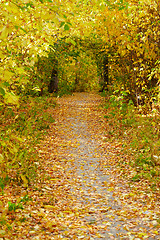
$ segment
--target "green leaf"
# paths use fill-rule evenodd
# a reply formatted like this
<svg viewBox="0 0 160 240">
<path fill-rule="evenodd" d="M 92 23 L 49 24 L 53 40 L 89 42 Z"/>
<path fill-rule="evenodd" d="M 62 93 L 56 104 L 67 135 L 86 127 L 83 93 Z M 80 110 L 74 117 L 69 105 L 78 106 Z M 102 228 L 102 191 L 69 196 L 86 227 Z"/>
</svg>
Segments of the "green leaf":
<svg viewBox="0 0 160 240">
<path fill-rule="evenodd" d="M 65 23 L 66 22 L 61 22 L 60 27 L 62 27 Z"/>
<path fill-rule="evenodd" d="M 19 28 L 19 26 L 14 26 L 17 31 Z"/>
<path fill-rule="evenodd" d="M 3 82 L 3 86 L 8 87 L 11 85 L 7 82 Z"/>
<path fill-rule="evenodd" d="M 0 88 L 0 94 L 4 96 L 5 96 L 5 91 L 1 86 Z"/>
<path fill-rule="evenodd" d="M 68 31 L 70 28 L 68 24 L 65 24 L 64 29 L 66 31 Z"/>
<path fill-rule="evenodd" d="M 24 29 L 25 28 L 20 27 L 20 29 L 26 33 L 28 32 Z"/>
<path fill-rule="evenodd" d="M 70 39 L 70 43 L 71 43 L 75 46 L 76 46 L 76 42 L 72 39 Z"/>
<path fill-rule="evenodd" d="M 23 182 L 24 187 L 27 187 L 28 185 L 28 181 L 25 175 L 21 174 L 20 175 Z"/>
</svg>

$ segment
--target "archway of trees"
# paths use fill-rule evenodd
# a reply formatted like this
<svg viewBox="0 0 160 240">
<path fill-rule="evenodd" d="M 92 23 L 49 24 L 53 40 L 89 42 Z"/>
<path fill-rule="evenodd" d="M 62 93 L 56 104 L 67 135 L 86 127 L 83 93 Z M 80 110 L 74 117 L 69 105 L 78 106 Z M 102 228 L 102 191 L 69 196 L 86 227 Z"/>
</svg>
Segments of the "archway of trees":
<svg viewBox="0 0 160 240">
<path fill-rule="evenodd" d="M 56 92 L 79 91 L 88 91 L 97 90 L 102 91 L 107 88 L 108 80 L 108 57 L 106 53 L 100 49 L 104 48 L 103 47 L 102 43 L 98 44 L 94 44 L 88 39 L 83 40 L 80 38 L 64 38 L 59 40 L 57 44 L 51 46 L 48 56 L 44 57 L 45 56 L 40 57 L 35 65 L 36 66 L 36 70 L 33 75 L 31 73 L 31 79 L 34 75 L 35 82 L 32 82 L 32 88 L 36 83 L 36 89 L 39 89 L 41 95 L 44 91 L 48 91 L 51 93 Z"/>
<path fill-rule="evenodd" d="M 110 85 L 109 89 L 117 94 L 125 94 L 125 96 L 136 104 L 140 102 L 159 100 L 159 51 L 160 47 L 159 36 L 159 23 L 160 19 L 159 12 L 159 5 L 157 0 L 151 1 L 102 1 L 64 1 L 52 2 L 51 0 L 37 1 L 5 1 L 1 0 L 1 6 L 0 49 L 1 81 L 0 86 L 1 102 L 7 104 L 14 104 L 18 103 L 17 90 L 21 88 L 26 92 L 40 91 L 41 96 L 43 93 L 43 89 L 49 85 L 51 76 L 53 77 L 53 68 L 58 67 L 59 90 L 66 86 L 69 90 L 82 91 L 96 89 L 104 90 L 108 88 L 105 84 Z M 57 92 L 57 84 L 54 85 Z"/>
</svg>

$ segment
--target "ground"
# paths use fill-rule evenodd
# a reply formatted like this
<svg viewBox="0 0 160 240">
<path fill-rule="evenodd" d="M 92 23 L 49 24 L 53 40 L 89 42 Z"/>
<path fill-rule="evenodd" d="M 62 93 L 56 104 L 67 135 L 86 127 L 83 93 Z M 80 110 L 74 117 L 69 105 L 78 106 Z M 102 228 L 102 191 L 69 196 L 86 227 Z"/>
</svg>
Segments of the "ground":
<svg viewBox="0 0 160 240">
<path fill-rule="evenodd" d="M 16 215 L 20 214 L 20 218 L 24 217 L 26 221 L 20 221 L 20 224 L 14 226 L 14 234 L 4 239 L 130 239 L 160 239 L 158 231 L 157 222 L 158 203 L 153 198 L 151 192 L 146 193 L 142 187 L 146 182 L 133 183 L 129 185 L 122 177 L 117 162 L 117 156 L 120 157 L 120 145 L 118 139 L 113 145 L 106 136 L 106 124 L 104 116 L 104 98 L 97 94 L 91 93 L 77 93 L 70 96 L 65 96 L 57 100 L 57 105 L 55 109 L 49 109 L 55 118 L 55 123 L 51 125 L 47 136 L 37 148 L 37 154 L 40 156 L 41 162 L 39 166 L 39 182 L 28 191 L 28 195 L 32 200 L 27 203 L 25 211 L 20 209 L 17 210 Z"/>
</svg>

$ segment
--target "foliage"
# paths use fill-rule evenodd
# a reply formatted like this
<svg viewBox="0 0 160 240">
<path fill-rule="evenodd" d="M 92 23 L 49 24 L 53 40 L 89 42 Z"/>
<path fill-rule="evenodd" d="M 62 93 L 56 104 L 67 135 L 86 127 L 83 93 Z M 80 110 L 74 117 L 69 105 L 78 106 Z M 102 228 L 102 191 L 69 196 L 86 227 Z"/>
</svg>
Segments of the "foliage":
<svg viewBox="0 0 160 240">
<path fill-rule="evenodd" d="M 19 1 L 15 0 L 11 1 L 4 1 L 2 0 L 0 8 L 1 17 L 0 30 L 1 35 L 0 36 L 0 69 L 1 73 L 0 78 L 0 93 L 2 97 L 2 104 L 4 100 L 7 103 L 17 103 L 18 99 L 11 90 L 16 85 L 25 87 L 29 80 L 32 81 L 30 78 L 30 72 L 34 70 L 34 64 L 38 61 L 38 57 L 44 57 L 48 55 L 46 51 L 50 51 L 50 44 L 57 41 L 56 34 L 58 30 L 63 32 L 63 28 L 58 28 L 62 20 L 66 21 L 65 20 L 66 18 L 63 14 L 59 9 L 59 5 L 50 1 L 32 1 L 32 3 L 28 1 Z M 58 19 L 61 18 L 61 21 Z M 34 87 L 36 87 L 36 83 Z"/>
<path fill-rule="evenodd" d="M 114 7 L 111 11 L 110 6 L 106 6 L 102 14 L 98 15 L 96 23 L 100 26 L 98 28 L 99 35 L 103 35 L 103 39 L 106 44 L 106 51 L 110 57 L 110 83 L 112 86 L 113 90 L 126 91 L 128 94 L 128 98 L 133 101 L 135 105 L 146 104 L 146 108 L 150 108 L 149 103 L 154 101 L 155 97 L 157 100 L 157 91 L 159 75 L 153 74 L 153 69 L 156 69 L 159 52 L 159 20 L 159 6 L 158 1 L 129 1 L 127 2 L 119 1 L 125 5 L 120 8 Z"/>
<path fill-rule="evenodd" d="M 128 98 L 132 100 L 135 105 L 145 105 L 148 110 L 151 104 L 158 96 L 159 91 L 158 87 L 159 75 L 154 73 L 154 69 L 158 69 L 159 43 L 159 6 L 157 0 L 144 2 L 144 0 L 138 1 L 120 1 L 116 2 L 112 1 L 95 1 L 89 2 L 87 1 L 77 2 L 65 0 L 63 3 L 50 1 L 24 2 L 15 0 L 10 2 L 2 1 L 1 6 L 1 59 L 1 69 L 6 70 L 1 75 L 0 93 L 2 99 L 8 103 L 13 102 L 17 104 L 18 100 L 13 91 L 15 85 L 29 88 L 29 92 L 42 92 L 43 87 L 45 90 L 50 78 L 50 73 L 52 66 L 49 55 L 51 51 L 57 57 L 59 68 L 59 73 L 61 85 L 66 85 L 76 90 L 76 87 L 82 90 L 89 89 L 94 89 L 97 84 L 99 76 L 102 67 L 100 53 L 105 51 L 109 58 L 109 69 L 110 83 L 112 90 L 123 90 L 128 92 Z M 77 86 L 76 77 L 80 70 L 81 86 Z M 37 63 L 41 61 L 43 67 L 38 70 Z M 94 72 L 94 76 L 90 76 L 90 72 Z M 75 70 L 73 67 L 75 61 Z M 67 76 L 72 73 L 71 77 Z M 83 74 L 85 71 L 85 79 Z M 8 41 L 6 45 L 6 38 Z"/>
<path fill-rule="evenodd" d="M 6 182 L 12 182 L 22 184 L 27 187 L 35 178 L 36 170 L 37 156 L 35 147 L 38 143 L 43 132 L 43 135 L 48 128 L 49 130 L 49 125 L 54 122 L 53 116 L 47 112 L 47 108 L 50 106 L 54 107 L 56 103 L 52 100 L 48 100 L 44 98 L 33 99 L 33 98 L 26 99 L 26 103 L 22 102 L 20 104 L 20 109 L 15 108 L 1 107 L 1 116 L 0 120 L 1 122 L 0 149 L 1 157 L 0 161 L 1 177 L 1 187 L 3 191 Z"/>
<path fill-rule="evenodd" d="M 107 134 L 109 139 L 118 139 L 122 144 L 123 153 L 127 155 L 126 164 L 131 166 L 136 169 L 137 173 L 133 176 L 132 180 L 136 181 L 142 178 L 146 178 L 150 181 L 151 185 L 158 185 L 160 181 L 159 177 L 160 171 L 160 147 L 159 149 L 160 143 L 160 116 L 156 109 L 153 110 L 152 114 L 146 115 L 141 115 L 136 109 L 131 101 L 127 105 L 124 98 L 125 92 L 121 92 L 121 98 L 113 95 L 107 100 L 106 107 L 107 113 L 105 116 L 107 123 Z M 123 165 L 125 164 L 124 160 L 120 163 Z"/>
</svg>

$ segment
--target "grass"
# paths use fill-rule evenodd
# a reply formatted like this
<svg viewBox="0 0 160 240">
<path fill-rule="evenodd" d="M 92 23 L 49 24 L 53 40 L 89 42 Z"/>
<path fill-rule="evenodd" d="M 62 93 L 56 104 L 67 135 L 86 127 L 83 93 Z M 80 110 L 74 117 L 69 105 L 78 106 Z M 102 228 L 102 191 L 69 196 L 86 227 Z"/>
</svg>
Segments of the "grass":
<svg viewBox="0 0 160 240">
<path fill-rule="evenodd" d="M 107 133 L 108 139 L 117 140 L 122 143 L 121 145 L 122 153 L 127 154 L 126 160 L 119 160 L 120 165 L 124 166 L 124 161 L 126 161 L 126 165 L 130 165 L 135 172 L 134 176 L 132 176 L 131 181 L 140 181 L 140 179 L 147 179 L 153 189 L 158 189 L 160 182 L 160 119 L 160 113 L 157 111 L 152 111 L 145 115 L 141 113 L 139 113 L 138 109 L 133 106 L 132 101 L 128 104 L 119 99 L 114 96 L 112 96 L 107 99 L 105 107 L 106 109 L 106 115 L 105 115 L 107 126 Z"/>
<path fill-rule="evenodd" d="M 55 107 L 55 101 L 51 98 L 43 97 L 31 98 L 32 97 L 21 100 L 19 109 L 15 107 L 5 106 L 1 107 L 0 112 L 1 110 L 0 121 L 1 125 L 0 130 L 0 190 L 3 192 L 5 185 L 14 182 L 14 184 L 22 184 L 26 187 L 33 181 L 36 179 L 36 169 L 37 155 L 35 147 L 39 142 L 41 138 L 49 128 L 50 124 L 54 122 L 54 117 L 46 110 L 50 107 Z"/>
</svg>

